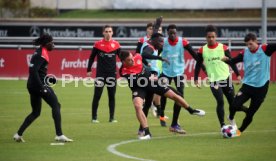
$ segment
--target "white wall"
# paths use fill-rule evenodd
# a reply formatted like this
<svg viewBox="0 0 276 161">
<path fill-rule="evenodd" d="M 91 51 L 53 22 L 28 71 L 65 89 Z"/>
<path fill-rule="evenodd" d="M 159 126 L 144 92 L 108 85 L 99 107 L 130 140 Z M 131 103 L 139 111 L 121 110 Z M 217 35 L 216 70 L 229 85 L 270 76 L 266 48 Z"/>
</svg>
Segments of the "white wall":
<svg viewBox="0 0 276 161">
<path fill-rule="evenodd" d="M 86 7 L 89 9 L 112 9 L 112 3 L 109 3 L 113 1 L 114 0 L 31 0 L 31 6 L 34 7 L 41 7 L 52 8 L 56 8 L 58 4 L 59 7 L 57 8 L 62 9 L 86 9 Z"/>
<path fill-rule="evenodd" d="M 85 9 L 86 7 L 89 9 L 237 9 L 258 8 L 262 8 L 262 0 L 31 0 L 31 5 L 34 6 L 52 8 L 56 8 L 58 3 L 59 9 Z M 276 8 L 276 0 L 267 0 L 267 8 Z"/>
<path fill-rule="evenodd" d="M 152 9 L 236 9 L 257 8 L 261 8 L 262 6 L 262 0 L 113 0 L 114 8 L 117 9 L 143 9 L 147 8 Z M 267 2 L 267 7 L 270 8 L 276 8 L 276 0 L 266 0 Z M 124 1 L 123 3 L 121 2 Z"/>
<path fill-rule="evenodd" d="M 34 7 L 41 7 L 52 8 L 56 8 L 56 0 L 46 0 L 48 1 L 42 0 L 31 0 L 31 6 Z"/>
</svg>

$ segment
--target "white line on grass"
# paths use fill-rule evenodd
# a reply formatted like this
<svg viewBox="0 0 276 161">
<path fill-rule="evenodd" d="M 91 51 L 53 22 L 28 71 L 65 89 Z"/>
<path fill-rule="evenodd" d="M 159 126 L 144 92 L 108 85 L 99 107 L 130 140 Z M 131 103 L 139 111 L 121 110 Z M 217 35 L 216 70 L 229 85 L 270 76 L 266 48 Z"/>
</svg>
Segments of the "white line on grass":
<svg viewBox="0 0 276 161">
<path fill-rule="evenodd" d="M 115 155 L 125 158 L 137 160 L 144 161 L 155 161 L 155 160 L 140 158 L 128 155 L 123 153 L 116 150 L 116 147 L 126 144 L 132 143 L 134 142 L 143 141 L 141 140 L 135 139 L 136 140 L 132 139 L 133 140 L 128 140 L 113 144 L 109 145 L 107 148 L 107 150 Z M 219 134 L 219 132 L 208 132 L 204 133 L 197 133 L 193 134 L 179 135 L 172 135 L 156 137 L 152 138 L 153 139 L 161 139 L 173 137 L 182 137 L 197 136 L 208 135 L 212 135 Z M 270 132 L 276 132 L 276 129 L 272 130 L 268 130 L 252 131 L 246 131 L 246 133 L 248 132 L 253 133 Z M 144 141 L 146 141 L 147 140 L 143 140 Z"/>
<path fill-rule="evenodd" d="M 132 139 L 134 140 L 129 140 L 120 142 L 115 144 L 109 145 L 107 148 L 108 151 L 118 156 L 125 158 L 138 160 L 143 161 L 154 161 L 154 160 L 139 158 L 125 154 L 120 152 L 116 150 L 116 147 L 121 145 L 140 141 L 142 140 L 134 139 L 136 140 Z"/>
</svg>

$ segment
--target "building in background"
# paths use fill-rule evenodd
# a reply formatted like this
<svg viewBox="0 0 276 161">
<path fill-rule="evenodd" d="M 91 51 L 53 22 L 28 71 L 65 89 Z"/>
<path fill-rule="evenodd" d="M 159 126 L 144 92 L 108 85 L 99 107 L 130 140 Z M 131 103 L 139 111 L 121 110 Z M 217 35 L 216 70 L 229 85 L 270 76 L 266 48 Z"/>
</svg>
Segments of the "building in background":
<svg viewBox="0 0 276 161">
<path fill-rule="evenodd" d="M 147 9 L 152 10 L 204 10 L 213 9 L 217 10 L 230 9 L 257 9 L 262 7 L 262 0 L 207 0 L 209 1 L 203 0 L 145 0 L 77 0 L 79 1 L 73 0 L 31 0 L 31 7 L 44 7 L 48 8 L 64 10 L 81 9 L 116 9 L 120 10 L 129 9 L 139 9 L 143 10 Z M 267 8 L 276 8 L 276 0 L 267 0 Z"/>
</svg>

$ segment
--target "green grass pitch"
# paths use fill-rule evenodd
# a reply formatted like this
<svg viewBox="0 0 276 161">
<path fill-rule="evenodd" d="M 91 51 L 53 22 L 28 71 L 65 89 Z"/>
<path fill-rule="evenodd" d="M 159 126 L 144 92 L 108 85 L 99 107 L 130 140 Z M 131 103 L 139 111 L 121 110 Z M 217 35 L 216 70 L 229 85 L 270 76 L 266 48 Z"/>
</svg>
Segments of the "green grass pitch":
<svg viewBox="0 0 276 161">
<path fill-rule="evenodd" d="M 80 81 L 78 87 L 74 87 L 74 83 L 66 84 L 65 88 L 61 87 L 61 83 L 58 83 L 54 88 L 61 104 L 62 122 L 62 126 L 64 134 L 73 139 L 74 143 L 67 143 L 62 146 L 53 146 L 49 144 L 54 142 L 54 125 L 51 114 L 51 109 L 43 101 L 41 116 L 24 132 L 24 138 L 27 143 L 17 143 L 13 141 L 12 137 L 31 110 L 29 96 L 26 87 L 26 81 L 7 81 L 1 80 L 0 85 L 0 161 L 119 161 L 136 160 L 116 155 L 107 150 L 108 146 L 125 141 L 130 141 L 129 143 L 118 145 L 115 150 L 126 156 L 134 157 L 141 160 L 176 161 L 234 161 L 274 161 L 276 156 L 275 150 L 276 146 L 276 84 L 270 84 L 269 92 L 264 103 L 256 114 L 252 123 L 246 131 L 240 137 L 231 139 L 223 139 L 219 132 L 219 125 L 215 111 L 215 101 L 208 87 L 200 89 L 189 87 L 185 87 L 185 98 L 193 107 L 203 109 L 207 112 L 205 117 L 201 117 L 189 115 L 187 111 L 181 110 L 179 121 L 180 125 L 189 133 L 183 136 L 170 133 L 168 129 L 160 126 L 159 120 L 153 117 L 150 112 L 148 117 L 150 129 L 153 135 L 153 139 L 146 141 L 137 141 L 138 122 L 135 115 L 135 111 L 131 99 L 131 94 L 128 87 L 118 87 L 116 97 L 116 111 L 115 116 L 119 123 L 108 123 L 109 115 L 107 93 L 105 88 L 98 111 L 99 124 L 91 124 L 91 104 L 93 93 L 93 88 L 84 87 Z M 172 115 L 172 101 L 168 101 L 165 113 L 169 118 L 166 123 L 170 126 Z M 244 116 L 243 112 L 236 115 L 236 123 L 240 125 Z M 226 117 L 229 113 L 228 108 L 228 104 L 225 100 L 225 107 Z M 241 86 L 235 86 L 236 92 Z"/>
</svg>

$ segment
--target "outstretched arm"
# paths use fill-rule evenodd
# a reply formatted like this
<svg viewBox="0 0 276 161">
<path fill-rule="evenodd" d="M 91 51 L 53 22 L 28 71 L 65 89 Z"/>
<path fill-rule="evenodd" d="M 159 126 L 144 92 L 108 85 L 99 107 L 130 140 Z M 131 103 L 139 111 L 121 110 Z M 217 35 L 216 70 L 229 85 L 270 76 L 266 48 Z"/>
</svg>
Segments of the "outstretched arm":
<svg viewBox="0 0 276 161">
<path fill-rule="evenodd" d="M 156 18 L 156 20 L 154 24 L 153 33 L 154 35 L 154 33 L 158 33 L 158 31 L 161 25 L 163 18 L 161 15 L 160 17 Z"/>
<path fill-rule="evenodd" d="M 234 72 L 235 72 L 236 76 L 239 76 L 240 74 L 235 64 L 227 62 L 226 63 L 230 65 Z M 229 58 L 230 59 L 232 59 L 231 55 L 229 50 L 226 50 L 225 52 L 225 56 Z"/>
<path fill-rule="evenodd" d="M 144 43 L 138 42 L 137 45 L 136 49 L 136 53 L 140 53 L 142 51 L 140 51 L 143 44 Z"/>
<path fill-rule="evenodd" d="M 194 50 L 193 49 L 192 45 L 188 44 L 185 46 L 184 47 L 190 54 L 195 60 L 198 60 L 198 56 Z"/>
<path fill-rule="evenodd" d="M 232 58 L 226 57 L 226 56 L 222 58 L 222 62 L 223 61 L 228 64 L 235 64 L 239 62 L 242 62 L 243 60 L 244 50 L 240 52 L 236 57 Z"/>
<path fill-rule="evenodd" d="M 163 58 L 159 56 L 156 56 L 152 54 L 154 52 L 152 48 L 148 47 L 145 47 L 143 50 L 142 54 L 141 54 L 143 59 L 143 63 L 145 59 L 152 59 L 164 61 L 168 63 L 169 65 L 169 61 L 168 60 Z"/>
<path fill-rule="evenodd" d="M 268 56 L 272 56 L 273 52 L 274 54 L 276 50 L 276 44 L 268 44 L 266 47 L 265 55 L 266 54 Z"/>
</svg>

